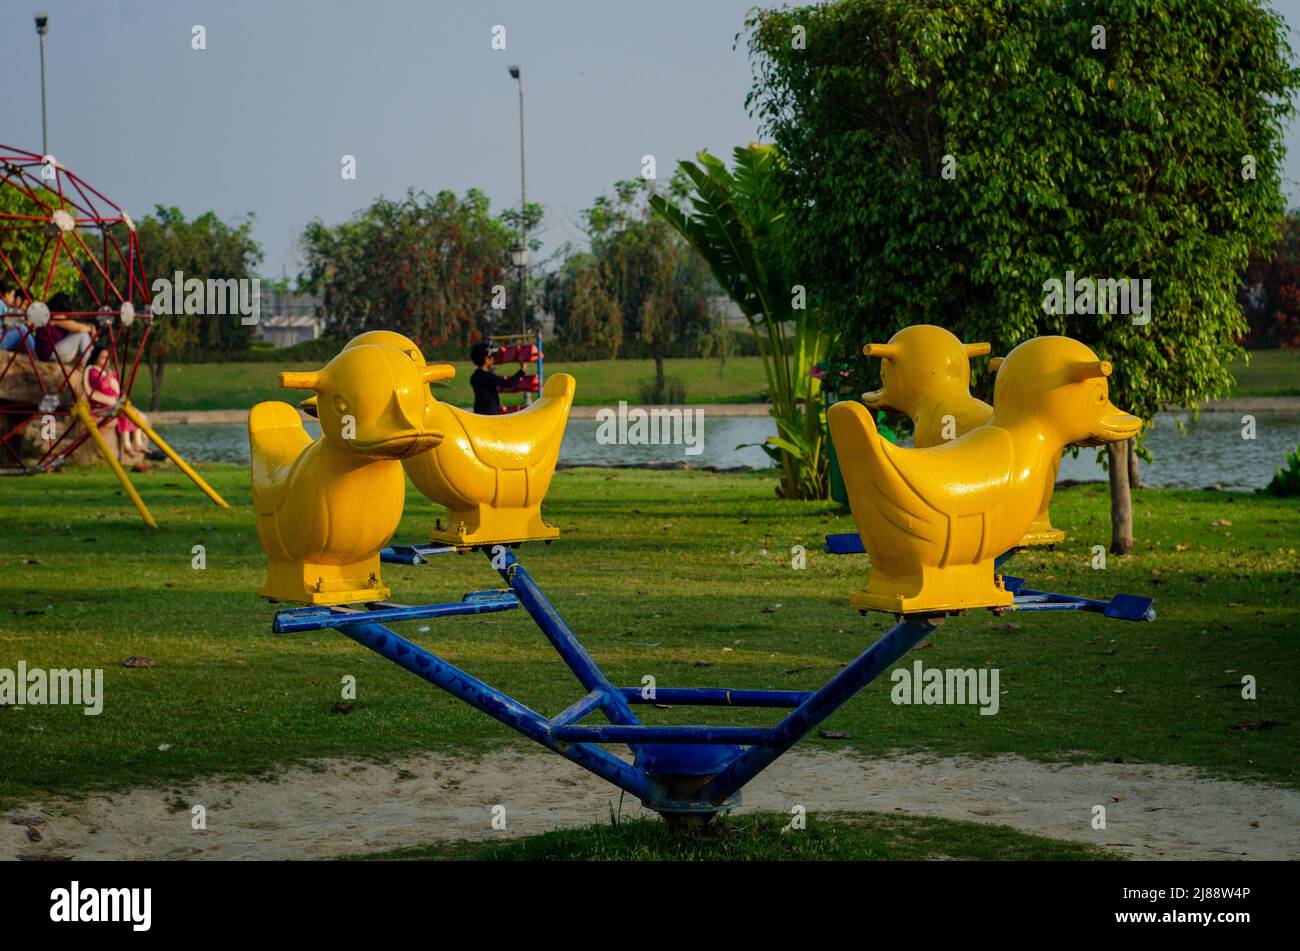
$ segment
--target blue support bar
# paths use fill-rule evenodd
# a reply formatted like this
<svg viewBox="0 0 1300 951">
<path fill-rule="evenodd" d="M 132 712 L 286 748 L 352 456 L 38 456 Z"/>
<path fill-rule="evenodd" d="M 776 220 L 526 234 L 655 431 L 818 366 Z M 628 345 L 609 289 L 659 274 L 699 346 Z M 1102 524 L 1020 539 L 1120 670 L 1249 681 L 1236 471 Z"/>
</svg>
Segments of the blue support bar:
<svg viewBox="0 0 1300 951">
<path fill-rule="evenodd" d="M 379 553 L 381 562 L 411 565 L 422 565 L 427 563 L 429 558 L 435 555 L 456 552 L 461 550 L 454 546 L 423 544 L 424 545 L 393 546 L 382 548 Z"/>
<path fill-rule="evenodd" d="M 622 695 L 608 680 L 587 651 L 509 549 L 502 546 L 482 550 L 502 577 L 510 586 L 524 608 L 531 616 L 587 692 L 599 691 L 603 696 L 602 710 L 612 723 L 635 726 L 639 721 Z"/>
<path fill-rule="evenodd" d="M 702 792 L 702 797 L 715 802 L 726 800 L 806 734 L 832 714 L 864 686 L 891 666 L 921 640 L 937 628 L 925 618 L 900 621 L 812 696 L 772 728 L 766 744 L 750 747 L 712 780 Z"/>
<path fill-rule="evenodd" d="M 618 689 L 629 703 L 675 705 L 760 707 L 797 707 L 813 695 L 811 691 L 794 691 L 747 689 L 703 688 L 656 688 L 652 697 L 643 696 L 643 688 L 623 687 Z"/>
<path fill-rule="evenodd" d="M 329 628 L 342 629 L 355 624 L 382 623 L 462 615 L 499 612 L 519 607 L 519 600 L 511 592 L 475 592 L 460 602 L 414 606 L 392 605 L 380 602 L 374 610 L 362 610 L 346 607 L 310 607 L 282 610 L 275 617 L 272 627 L 274 633 L 291 633 Z"/>
<path fill-rule="evenodd" d="M 622 725 L 563 725 L 554 727 L 552 732 L 557 739 L 575 742 L 618 743 L 631 745 L 641 743 L 670 743 L 703 745 L 722 744 L 766 744 L 771 738 L 772 730 L 767 728 L 691 725 L 676 726 Z"/>
<path fill-rule="evenodd" d="M 664 788 L 640 770 L 597 746 L 583 743 L 567 743 L 552 737 L 550 722 L 539 714 L 505 694 L 379 624 L 355 624 L 340 629 L 342 633 L 522 734 L 536 741 L 645 801 L 656 801 L 664 796 Z"/>
<path fill-rule="evenodd" d="M 550 723 L 555 726 L 574 724 L 579 722 L 594 711 L 600 708 L 604 701 L 604 694 L 599 691 L 592 691 L 556 716 Z"/>
</svg>

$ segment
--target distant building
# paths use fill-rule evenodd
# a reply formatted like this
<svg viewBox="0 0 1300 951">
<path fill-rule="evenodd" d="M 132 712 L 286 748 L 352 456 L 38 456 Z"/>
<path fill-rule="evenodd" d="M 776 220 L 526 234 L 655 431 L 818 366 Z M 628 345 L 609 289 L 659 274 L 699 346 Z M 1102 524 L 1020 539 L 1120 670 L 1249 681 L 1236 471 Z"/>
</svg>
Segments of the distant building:
<svg viewBox="0 0 1300 951">
<path fill-rule="evenodd" d="M 320 298 L 316 295 L 263 288 L 261 295 L 261 318 L 254 330 L 254 338 L 271 344 L 278 348 L 288 347 L 302 342 L 319 338 L 324 330 L 323 307 Z"/>
</svg>

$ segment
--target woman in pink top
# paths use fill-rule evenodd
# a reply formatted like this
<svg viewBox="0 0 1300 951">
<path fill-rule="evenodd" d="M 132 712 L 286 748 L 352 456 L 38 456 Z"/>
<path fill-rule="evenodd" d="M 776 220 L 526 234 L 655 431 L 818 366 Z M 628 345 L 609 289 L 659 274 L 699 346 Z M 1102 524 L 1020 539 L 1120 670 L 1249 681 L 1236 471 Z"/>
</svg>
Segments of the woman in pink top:
<svg viewBox="0 0 1300 951">
<path fill-rule="evenodd" d="M 121 387 L 118 375 L 109 363 L 109 351 L 101 346 L 94 354 L 86 374 L 86 383 L 89 399 L 95 403 L 111 406 L 117 403 L 121 397 Z M 144 433 L 128 418 L 123 414 L 117 416 L 117 430 L 122 451 L 144 454 L 146 448 Z"/>
</svg>

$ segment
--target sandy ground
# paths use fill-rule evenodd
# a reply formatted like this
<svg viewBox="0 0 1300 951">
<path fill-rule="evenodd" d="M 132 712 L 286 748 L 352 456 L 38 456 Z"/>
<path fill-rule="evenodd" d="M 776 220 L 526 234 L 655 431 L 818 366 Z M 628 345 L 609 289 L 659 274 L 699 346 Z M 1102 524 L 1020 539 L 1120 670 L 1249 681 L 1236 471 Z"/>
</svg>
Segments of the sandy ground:
<svg viewBox="0 0 1300 951">
<path fill-rule="evenodd" d="M 273 781 L 201 781 L 182 788 L 179 801 L 170 789 L 142 788 L 109 797 L 44 803 L 9 812 L 0 823 L 0 858 L 149 859 L 313 859 L 383 850 L 433 841 L 528 835 L 558 827 L 608 821 L 611 804 L 618 808 L 618 791 L 560 757 L 541 751 L 509 749 L 470 762 L 426 754 L 379 766 L 335 760 L 286 771 Z M 982 760 L 901 755 L 887 759 L 863 759 L 848 753 L 792 750 L 745 789 L 745 809 L 785 811 L 802 804 L 813 818 L 820 811 L 894 811 L 1006 825 L 1023 831 L 1100 845 L 1138 859 L 1300 859 L 1300 792 L 1259 785 L 1203 779 L 1192 768 L 1137 764 L 1051 765 L 1008 756 Z M 191 805 L 205 805 L 207 829 L 191 830 Z M 1107 829 L 1090 828 L 1094 804 L 1107 807 Z M 493 806 L 505 806 L 506 831 L 492 829 Z M 641 814 L 640 804 L 629 797 L 622 804 L 623 815 Z"/>
</svg>

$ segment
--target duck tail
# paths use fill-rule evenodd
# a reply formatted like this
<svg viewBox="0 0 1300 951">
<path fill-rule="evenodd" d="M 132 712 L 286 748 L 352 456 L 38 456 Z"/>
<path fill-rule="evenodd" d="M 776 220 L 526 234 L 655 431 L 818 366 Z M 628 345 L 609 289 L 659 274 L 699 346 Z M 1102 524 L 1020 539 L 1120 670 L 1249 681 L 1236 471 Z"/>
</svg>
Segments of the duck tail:
<svg viewBox="0 0 1300 951">
<path fill-rule="evenodd" d="M 832 405 L 827 412 L 827 421 L 843 477 L 852 504 L 866 493 L 881 465 L 884 444 L 875 424 L 873 411 L 856 401 L 844 401 Z"/>
<path fill-rule="evenodd" d="M 542 394 L 544 398 L 560 400 L 571 404 L 576 387 L 576 381 L 572 376 L 566 373 L 557 373 L 548 377 L 543 387 Z"/>
<path fill-rule="evenodd" d="M 286 403 L 277 401 L 269 401 L 255 404 L 248 417 L 248 433 L 253 483 L 255 494 L 276 482 L 279 475 L 312 441 L 303 426 L 298 409 Z"/>
</svg>

